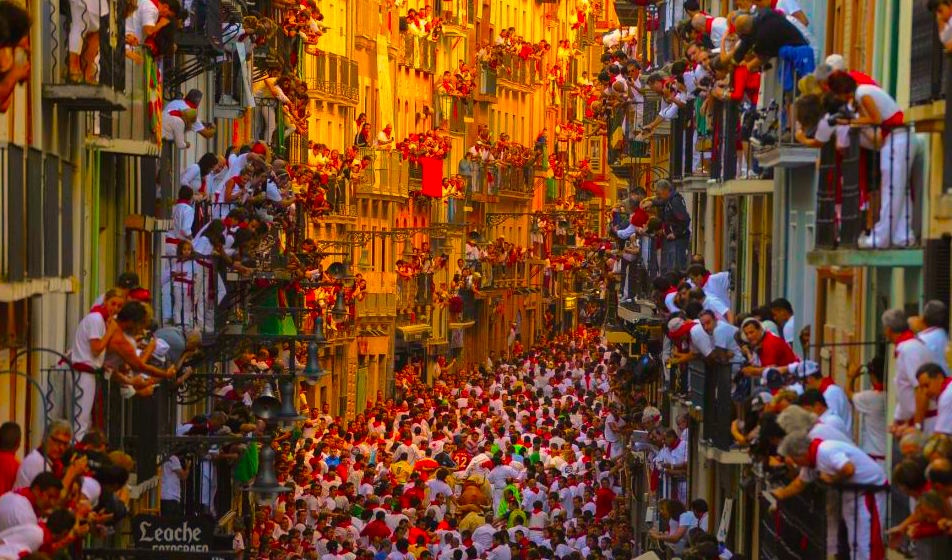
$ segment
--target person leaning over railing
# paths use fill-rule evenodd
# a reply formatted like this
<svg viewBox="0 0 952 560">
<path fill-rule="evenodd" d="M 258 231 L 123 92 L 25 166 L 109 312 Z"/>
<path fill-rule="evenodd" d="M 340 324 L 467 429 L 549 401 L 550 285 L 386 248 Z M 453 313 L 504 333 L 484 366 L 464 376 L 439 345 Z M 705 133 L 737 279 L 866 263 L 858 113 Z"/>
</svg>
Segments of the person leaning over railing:
<svg viewBox="0 0 952 560">
<path fill-rule="evenodd" d="M 847 527 L 851 556 L 855 559 L 884 558 L 883 527 L 886 509 L 886 493 L 882 488 L 888 483 L 884 469 L 864 452 L 850 442 L 812 438 L 805 432 L 794 432 L 786 436 L 778 448 L 779 453 L 824 482 L 840 487 L 842 518 Z"/>
<path fill-rule="evenodd" d="M 848 103 L 855 116 L 837 118 L 838 123 L 862 128 L 859 141 L 866 147 L 880 151 L 881 195 L 880 215 L 871 232 L 860 236 L 856 244 L 861 248 L 880 248 L 894 246 L 902 247 L 912 245 L 916 242 L 911 223 L 912 196 L 910 182 L 910 169 L 915 156 L 916 144 L 904 122 L 904 115 L 896 100 L 881 88 L 874 85 L 858 85 L 855 79 L 846 72 L 836 72 L 829 77 L 828 84 L 832 94 L 839 102 Z"/>
</svg>

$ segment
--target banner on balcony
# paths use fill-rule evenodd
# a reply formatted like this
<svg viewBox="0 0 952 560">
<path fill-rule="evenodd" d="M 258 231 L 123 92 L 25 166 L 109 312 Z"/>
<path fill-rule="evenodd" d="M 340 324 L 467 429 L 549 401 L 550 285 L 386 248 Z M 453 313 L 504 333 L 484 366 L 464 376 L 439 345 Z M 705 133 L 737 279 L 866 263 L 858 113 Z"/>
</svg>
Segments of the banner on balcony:
<svg viewBox="0 0 952 560">
<path fill-rule="evenodd" d="M 605 198 L 605 192 L 601 185 L 594 181 L 583 181 L 580 186 L 581 190 L 587 191 L 593 195 L 601 198 Z"/>
<path fill-rule="evenodd" d="M 443 172 L 443 162 L 441 159 L 429 158 L 420 158 L 422 170 L 422 194 L 426 196 L 437 198 L 442 198 L 443 194 L 442 190 Z"/>
</svg>

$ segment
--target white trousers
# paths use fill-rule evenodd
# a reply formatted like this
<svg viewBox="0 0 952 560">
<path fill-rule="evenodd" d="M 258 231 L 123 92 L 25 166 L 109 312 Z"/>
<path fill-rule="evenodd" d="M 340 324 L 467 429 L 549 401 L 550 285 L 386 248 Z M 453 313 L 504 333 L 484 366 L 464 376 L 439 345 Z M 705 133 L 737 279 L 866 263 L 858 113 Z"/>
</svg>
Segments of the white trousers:
<svg viewBox="0 0 952 560">
<path fill-rule="evenodd" d="M 912 164 L 914 145 L 910 144 L 909 132 L 905 129 L 895 129 L 885 139 L 880 154 L 880 169 L 882 177 L 880 191 L 881 201 L 879 218 L 872 230 L 873 246 L 879 248 L 894 246 L 903 247 L 915 242 L 909 218 L 912 211 L 912 205 L 909 181 L 909 170 Z"/>
<path fill-rule="evenodd" d="M 99 31 L 101 15 L 109 15 L 109 3 L 105 0 L 69 0 L 70 10 L 70 18 L 68 44 L 69 53 L 80 54 L 82 50 L 83 40 L 86 35 Z"/>
<path fill-rule="evenodd" d="M 846 490 L 842 494 L 842 517 L 847 527 L 849 537 L 848 542 L 850 549 L 849 557 L 853 560 L 865 560 L 870 557 L 871 525 L 872 518 L 869 507 L 867 506 L 865 494 Z M 885 492 L 876 492 L 875 499 L 880 529 L 884 526 L 884 516 L 886 509 Z"/>
</svg>

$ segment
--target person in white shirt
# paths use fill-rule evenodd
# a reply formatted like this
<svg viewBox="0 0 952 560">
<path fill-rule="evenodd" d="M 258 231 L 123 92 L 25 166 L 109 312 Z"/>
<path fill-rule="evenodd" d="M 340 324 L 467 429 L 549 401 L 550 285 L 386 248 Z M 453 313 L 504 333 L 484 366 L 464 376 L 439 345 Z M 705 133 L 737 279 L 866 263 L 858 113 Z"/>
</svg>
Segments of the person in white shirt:
<svg viewBox="0 0 952 560">
<path fill-rule="evenodd" d="M 782 13 L 787 16 L 795 19 L 805 26 L 809 26 L 809 21 L 798 0 L 754 0 L 754 6 L 761 9 L 772 9 Z"/>
<path fill-rule="evenodd" d="M 75 419 L 77 439 L 81 439 L 90 426 L 96 394 L 96 375 L 103 367 L 107 349 L 110 339 L 120 331 L 113 319 L 125 302 L 125 297 L 116 288 L 106 292 L 103 305 L 94 307 L 80 322 L 76 329 L 70 355 L 70 367 L 79 374 L 75 379 L 75 385 L 63 398 L 73 403 L 71 407 L 57 397 L 52 413 L 54 417 L 71 415 Z"/>
<path fill-rule="evenodd" d="M 854 393 L 854 387 L 863 370 L 860 366 L 849 371 L 847 375 L 848 379 L 845 390 L 853 405 L 859 418 L 861 432 L 860 447 L 881 464 L 885 465 L 887 439 L 886 420 L 886 402 L 883 384 L 883 357 L 875 357 L 864 366 L 870 378 L 871 388 Z"/>
<path fill-rule="evenodd" d="M 188 109 L 179 111 L 171 111 L 167 116 L 163 116 L 162 123 L 162 140 L 174 142 L 175 147 L 181 150 L 188 149 L 191 145 L 185 138 L 185 132 L 193 126 L 196 120 L 196 113 L 194 109 Z"/>
<path fill-rule="evenodd" d="M 160 505 L 162 516 L 174 516 L 182 514 L 182 482 L 187 478 L 189 467 L 187 461 L 184 465 L 178 455 L 172 454 L 168 458 L 162 465 Z"/>
<path fill-rule="evenodd" d="M 392 136 L 392 124 L 387 124 L 382 131 L 379 132 L 377 137 L 375 146 L 379 149 L 388 150 L 392 148 L 394 144 L 394 140 Z"/>
<path fill-rule="evenodd" d="M 787 343 L 797 356 L 804 357 L 803 349 L 799 348 L 800 344 L 796 331 L 796 322 L 792 305 L 787 299 L 781 298 L 776 298 L 770 304 L 770 311 L 773 319 L 776 324 L 781 326 L 782 337 Z"/>
<path fill-rule="evenodd" d="M 920 367 L 916 374 L 920 389 L 928 399 L 936 402 L 937 415 L 933 430 L 935 432 L 952 436 L 952 377 L 948 377 L 940 366 L 935 363 L 929 363 Z"/>
<path fill-rule="evenodd" d="M 40 518 L 45 518 L 53 509 L 59 503 L 63 487 L 62 482 L 56 475 L 50 472 L 41 472 L 34 477 L 29 485 L 29 492 L 10 491 L 0 496 L 0 532 L 5 532 L 23 527 L 38 526 Z"/>
<path fill-rule="evenodd" d="M 703 289 L 707 296 L 715 298 L 722 302 L 730 308 L 730 273 L 726 271 L 715 273 L 711 273 L 705 268 L 703 264 L 692 264 L 688 269 L 687 273 L 691 283 L 695 287 Z"/>
<path fill-rule="evenodd" d="M 110 2 L 106 0 L 69 0 L 70 16 L 68 43 L 68 77 L 71 82 L 80 82 L 84 81 L 91 84 L 98 84 L 98 68 L 97 60 L 100 50 L 100 22 L 102 17 L 109 16 L 110 12 Z"/>
<path fill-rule="evenodd" d="M 714 48 L 721 48 L 722 42 L 728 31 L 728 20 L 724 17 L 714 17 L 698 13 L 691 18 L 691 27 L 696 31 L 709 36 Z"/>
<path fill-rule="evenodd" d="M 847 527 L 852 559 L 866 559 L 873 557 L 883 558 L 885 553 L 881 536 L 871 534 L 872 519 L 876 518 L 881 528 L 884 522 L 886 491 L 876 491 L 875 487 L 883 487 L 887 481 L 883 468 L 851 442 L 833 441 L 812 438 L 804 432 L 796 432 L 787 435 L 778 447 L 778 452 L 798 465 L 810 469 L 823 481 L 829 484 L 863 485 L 871 488 L 866 491 L 841 491 L 841 516 Z"/>
<path fill-rule="evenodd" d="M 791 369 L 803 382 L 806 389 L 816 389 L 822 396 L 826 407 L 842 421 L 845 427 L 845 433 L 852 434 L 852 408 L 848 397 L 845 391 L 833 382 L 832 378 L 823 376 L 818 364 L 811 360 L 804 360 Z"/>
<path fill-rule="evenodd" d="M 194 132 L 207 139 L 212 138 L 215 133 L 215 127 L 211 125 L 207 125 L 201 122 L 197 117 L 197 110 L 201 103 L 203 96 L 203 91 L 196 89 L 192 89 L 181 99 L 174 99 L 167 102 L 163 110 L 163 119 L 177 111 L 181 112 L 188 110 L 192 110 L 196 111 L 196 118 L 186 130 Z"/>
<path fill-rule="evenodd" d="M 216 185 L 214 185 L 217 174 L 226 168 L 226 164 L 225 159 L 211 152 L 205 154 L 195 163 L 188 165 L 182 173 L 180 177 L 180 185 L 186 185 L 192 188 L 193 192 L 201 199 L 208 200 L 212 198 Z"/>
<path fill-rule="evenodd" d="M 62 477 L 63 471 L 62 459 L 72 440 L 72 432 L 70 423 L 64 420 L 55 420 L 49 424 L 41 446 L 33 450 L 25 456 L 18 469 L 13 487 L 14 491 L 30 487 L 35 477 L 42 472 L 51 471 Z"/>
<path fill-rule="evenodd" d="M 894 410 L 892 431 L 897 432 L 910 428 L 915 428 L 917 423 L 921 423 L 924 431 L 932 431 L 935 421 L 934 415 L 928 415 L 928 408 L 917 402 L 916 395 L 917 382 L 916 373 L 921 366 L 927 363 L 937 363 L 938 361 L 931 350 L 909 330 L 907 316 L 902 309 L 895 308 L 884 311 L 881 317 L 885 337 L 894 345 L 895 361 L 895 373 L 892 377 L 896 393 L 896 405 Z"/>
<path fill-rule="evenodd" d="M 946 356 L 946 352 L 949 342 L 949 335 L 946 327 L 949 315 L 947 306 L 939 300 L 930 300 L 924 304 L 921 316 L 922 328 L 915 334 L 933 353 L 937 363 L 941 366 L 947 375 L 951 374 Z"/>
</svg>

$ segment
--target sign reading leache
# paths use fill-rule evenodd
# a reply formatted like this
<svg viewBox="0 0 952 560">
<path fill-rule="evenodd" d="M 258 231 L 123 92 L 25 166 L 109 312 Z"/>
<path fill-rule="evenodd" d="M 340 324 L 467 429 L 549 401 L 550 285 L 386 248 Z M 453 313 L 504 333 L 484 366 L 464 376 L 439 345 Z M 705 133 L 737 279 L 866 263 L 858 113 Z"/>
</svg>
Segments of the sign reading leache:
<svg viewBox="0 0 952 560">
<path fill-rule="evenodd" d="M 214 522 L 210 517 L 196 516 L 187 517 L 179 516 L 168 516 L 138 515 L 133 518 L 133 535 L 136 548 L 183 552 L 209 552 L 213 550 L 214 540 Z"/>
</svg>

